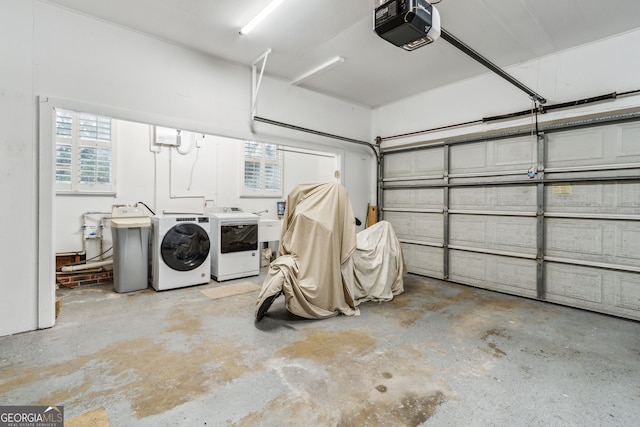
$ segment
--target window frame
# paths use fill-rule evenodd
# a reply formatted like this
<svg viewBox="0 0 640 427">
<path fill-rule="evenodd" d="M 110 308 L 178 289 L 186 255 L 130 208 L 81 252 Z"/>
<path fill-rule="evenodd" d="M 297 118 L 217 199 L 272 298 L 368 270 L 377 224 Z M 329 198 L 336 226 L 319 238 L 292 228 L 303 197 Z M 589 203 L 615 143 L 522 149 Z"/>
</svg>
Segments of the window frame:
<svg viewBox="0 0 640 427">
<path fill-rule="evenodd" d="M 241 176 L 240 183 L 240 197 L 281 198 L 284 193 L 284 157 L 279 144 L 266 143 L 250 140 L 245 140 L 241 146 L 240 159 L 240 171 Z M 259 176 L 260 182 L 260 188 L 250 188 L 246 186 L 247 182 L 246 167 L 247 162 L 259 163 L 260 172 Z M 276 165 L 279 171 L 279 188 L 275 189 L 271 189 L 265 188 L 267 179 L 266 167 Z M 257 144 L 260 148 L 260 156 L 247 156 L 247 144 Z M 277 159 L 271 159 L 267 157 L 267 151 L 272 148 L 277 155 Z"/>
<path fill-rule="evenodd" d="M 67 108 L 57 107 L 53 109 L 54 168 L 54 186 L 56 194 L 69 195 L 96 195 L 115 196 L 117 189 L 116 184 L 117 142 L 116 144 L 117 120 L 111 117 L 96 113 L 85 111 L 78 111 Z M 90 183 L 80 183 L 81 161 L 80 154 L 83 147 L 93 148 L 97 150 L 104 149 L 110 149 L 111 182 L 107 184 Z M 80 129 L 80 118 L 83 114 L 95 116 L 97 120 L 96 125 L 101 118 L 106 118 L 110 120 L 110 141 L 82 137 Z M 57 181 L 56 177 L 59 169 L 57 152 L 60 145 L 66 145 L 70 147 L 70 168 L 71 182 L 67 183 Z M 72 121 L 71 130 L 69 137 L 58 135 L 58 112 L 70 113 Z"/>
</svg>

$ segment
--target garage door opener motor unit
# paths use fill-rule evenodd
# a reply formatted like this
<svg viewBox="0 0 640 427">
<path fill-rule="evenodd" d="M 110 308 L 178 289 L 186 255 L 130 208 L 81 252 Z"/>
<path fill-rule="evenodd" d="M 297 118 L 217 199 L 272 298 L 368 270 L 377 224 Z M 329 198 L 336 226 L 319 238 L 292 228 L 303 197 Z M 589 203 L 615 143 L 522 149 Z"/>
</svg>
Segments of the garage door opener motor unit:
<svg viewBox="0 0 640 427">
<path fill-rule="evenodd" d="M 374 19 L 374 30 L 379 36 L 393 44 L 408 51 L 412 51 L 435 41 L 441 34 L 439 11 L 425 0 L 389 0 L 375 8 Z"/>
</svg>

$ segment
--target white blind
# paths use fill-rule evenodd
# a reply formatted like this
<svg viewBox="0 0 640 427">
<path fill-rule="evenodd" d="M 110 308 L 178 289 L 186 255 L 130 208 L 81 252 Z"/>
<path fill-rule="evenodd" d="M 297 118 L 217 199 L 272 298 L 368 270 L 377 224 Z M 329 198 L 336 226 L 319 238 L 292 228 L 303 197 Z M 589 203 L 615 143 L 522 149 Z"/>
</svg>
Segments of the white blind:
<svg viewBox="0 0 640 427">
<path fill-rule="evenodd" d="M 57 109 L 56 112 L 56 133 L 57 137 L 68 138 L 73 138 L 73 112 L 69 111 Z"/>
<path fill-rule="evenodd" d="M 94 114 L 56 109 L 56 183 L 59 190 L 84 191 L 114 191 L 113 140 L 113 122 L 111 118 Z"/>
<path fill-rule="evenodd" d="M 61 183 L 65 183 L 72 184 L 72 145 L 68 144 L 56 143 L 56 182 Z"/>
<path fill-rule="evenodd" d="M 245 141 L 244 148 L 244 167 L 243 194 L 257 196 L 280 196 L 282 193 L 282 162 L 281 153 L 276 144 L 268 144 L 252 141 Z"/>
<path fill-rule="evenodd" d="M 60 183 L 72 185 L 73 156 L 73 113 L 65 110 L 56 110 L 56 183 Z"/>
<path fill-rule="evenodd" d="M 274 164 L 266 163 L 264 167 L 265 189 L 270 190 L 279 190 L 281 187 L 281 177 L 280 168 L 278 164 Z"/>
<path fill-rule="evenodd" d="M 80 161 L 79 159 L 80 168 L 79 181 L 81 185 L 106 184 L 111 184 L 112 180 L 111 153 L 111 149 L 87 146 L 80 146 L 79 152 L 80 154 Z"/>
<path fill-rule="evenodd" d="M 261 167 L 260 162 L 258 162 L 247 160 L 244 164 L 244 185 L 245 189 L 256 190 L 261 190 L 262 186 L 261 173 Z"/>
<path fill-rule="evenodd" d="M 78 118 L 79 122 L 78 127 L 78 131 L 80 138 L 88 140 L 111 142 L 111 118 L 85 113 L 79 113 Z"/>
</svg>

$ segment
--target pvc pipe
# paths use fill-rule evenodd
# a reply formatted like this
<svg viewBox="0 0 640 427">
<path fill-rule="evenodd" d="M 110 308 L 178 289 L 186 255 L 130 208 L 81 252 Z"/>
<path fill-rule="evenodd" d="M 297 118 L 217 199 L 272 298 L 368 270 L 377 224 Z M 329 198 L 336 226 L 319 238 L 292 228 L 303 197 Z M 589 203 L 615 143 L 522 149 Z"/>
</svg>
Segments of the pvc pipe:
<svg viewBox="0 0 640 427">
<path fill-rule="evenodd" d="M 106 261 L 102 261 L 96 262 L 83 264 L 70 266 L 66 266 L 62 267 L 61 271 L 65 272 L 69 272 L 81 270 L 84 270 L 113 264 L 113 260 L 104 260 Z"/>
</svg>

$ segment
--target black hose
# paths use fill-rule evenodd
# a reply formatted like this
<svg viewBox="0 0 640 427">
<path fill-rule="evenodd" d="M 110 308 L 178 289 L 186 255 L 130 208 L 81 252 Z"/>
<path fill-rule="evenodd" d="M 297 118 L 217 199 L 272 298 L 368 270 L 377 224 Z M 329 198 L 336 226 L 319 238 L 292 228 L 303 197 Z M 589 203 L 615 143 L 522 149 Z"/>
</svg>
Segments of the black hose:
<svg viewBox="0 0 640 427">
<path fill-rule="evenodd" d="M 150 209 L 148 205 L 147 205 L 143 202 L 140 201 L 137 203 L 141 204 L 147 208 L 151 213 L 151 214 L 155 216 L 156 215 L 154 211 L 151 209 Z"/>
</svg>

